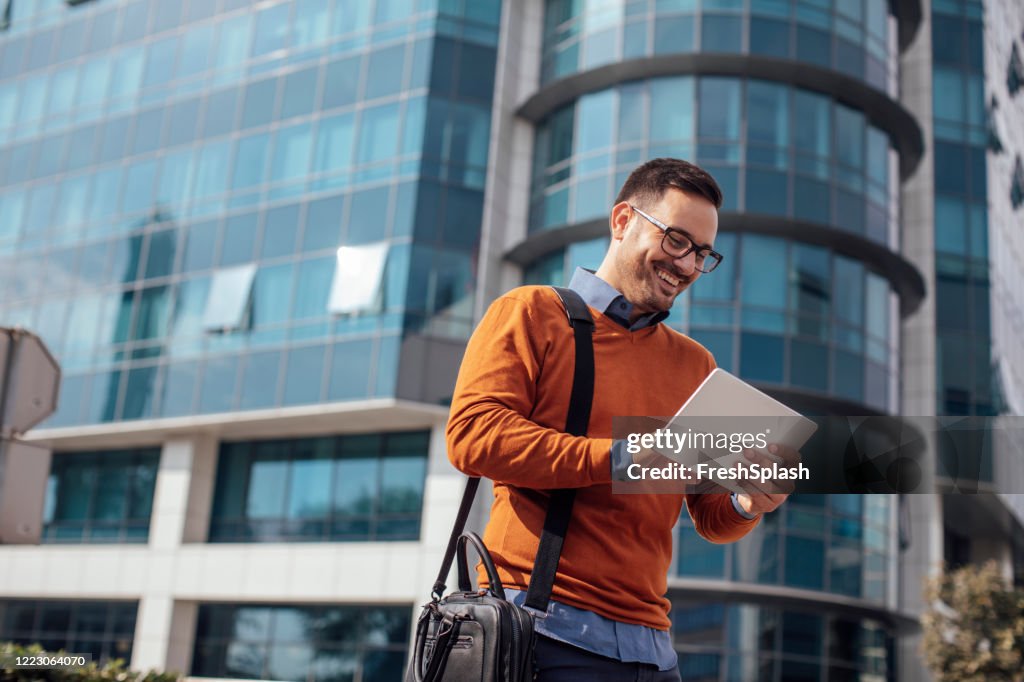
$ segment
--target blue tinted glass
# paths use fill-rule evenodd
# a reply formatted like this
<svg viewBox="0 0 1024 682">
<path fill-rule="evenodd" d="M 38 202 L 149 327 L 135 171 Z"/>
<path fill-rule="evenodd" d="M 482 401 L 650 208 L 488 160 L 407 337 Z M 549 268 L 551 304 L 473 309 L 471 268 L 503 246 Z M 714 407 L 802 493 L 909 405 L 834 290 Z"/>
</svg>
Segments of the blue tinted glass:
<svg viewBox="0 0 1024 682">
<path fill-rule="evenodd" d="M 199 336 L 203 333 L 202 321 L 210 285 L 210 279 L 206 277 L 182 281 L 177 287 L 174 313 L 171 322 L 172 336 L 176 338 L 183 338 Z"/>
<path fill-rule="evenodd" d="M 200 105 L 200 100 L 194 99 L 177 103 L 169 108 L 167 116 L 168 122 L 166 145 L 170 147 L 190 142 L 195 139 L 196 128 L 199 121 Z"/>
<path fill-rule="evenodd" d="M 833 390 L 840 395 L 858 403 L 863 400 L 864 368 L 864 362 L 862 356 L 843 351 L 837 350 L 835 360 L 835 383 Z"/>
<path fill-rule="evenodd" d="M 694 17 L 690 15 L 660 17 L 655 23 L 654 30 L 654 54 L 668 54 L 693 51 L 694 47 Z"/>
<path fill-rule="evenodd" d="M 136 118 L 133 135 L 133 143 L 131 149 L 131 154 L 143 154 L 157 149 L 161 144 L 161 138 L 164 119 L 164 109 L 159 108 L 140 113 Z"/>
<path fill-rule="evenodd" d="M 314 67 L 290 74 L 285 77 L 282 101 L 282 108 L 280 116 L 283 119 L 310 113 L 314 107 L 317 91 L 318 68 Z"/>
<path fill-rule="evenodd" d="M 369 378 L 372 365 L 370 361 L 373 343 L 370 339 L 335 344 L 331 352 L 331 370 L 328 391 L 328 400 L 341 400 L 361 398 L 367 395 L 369 391 Z"/>
<path fill-rule="evenodd" d="M 38 120 L 43 115 L 47 81 L 46 77 L 36 75 L 23 81 L 19 99 L 20 105 L 18 119 L 22 124 Z"/>
<path fill-rule="evenodd" d="M 157 203 L 174 213 L 180 213 L 182 205 L 186 203 L 189 198 L 194 171 L 194 165 L 191 149 L 164 156 L 157 191 Z"/>
<path fill-rule="evenodd" d="M 650 139 L 655 140 L 688 140 L 693 138 L 693 121 L 694 79 L 690 77 L 680 77 L 676 78 L 661 78 L 650 81 Z M 639 101 L 635 100 L 624 105 L 639 108 Z"/>
<path fill-rule="evenodd" d="M 835 312 L 840 318 L 857 326 L 861 326 L 863 319 L 864 281 L 864 268 L 860 263 L 841 256 L 835 256 L 833 265 L 834 271 Z"/>
<path fill-rule="evenodd" d="M 326 39 L 330 25 L 329 18 L 330 4 L 329 0 L 298 0 L 294 3 L 295 9 L 293 24 L 293 40 L 296 47 L 308 46 L 319 43 Z"/>
<path fill-rule="evenodd" d="M 153 208 L 153 195 L 155 188 L 156 160 L 138 162 L 128 167 L 126 171 L 125 186 L 122 201 L 122 211 L 127 214 L 150 210 Z"/>
<path fill-rule="evenodd" d="M 749 381 L 764 381 L 778 383 L 783 382 L 784 346 L 784 341 L 782 337 L 753 333 L 742 333 L 740 347 L 740 376 Z"/>
<path fill-rule="evenodd" d="M 291 7 L 291 3 L 283 3 L 264 9 L 256 14 L 256 24 L 252 47 L 252 56 L 257 57 L 287 47 L 287 40 L 289 32 L 289 15 Z"/>
<path fill-rule="evenodd" d="M 334 271 L 336 260 L 334 256 L 320 258 L 303 261 L 298 265 L 298 272 L 296 288 L 295 307 L 292 316 L 295 320 L 323 317 L 327 312 L 327 302 Z"/>
<path fill-rule="evenodd" d="M 234 130 L 239 96 L 238 89 L 232 89 L 215 92 L 209 95 L 206 100 L 204 124 L 204 136 L 213 137 Z"/>
<path fill-rule="evenodd" d="M 132 369 L 128 374 L 122 416 L 123 420 L 145 418 L 151 416 L 155 396 L 154 392 L 157 369 L 156 365 Z M 113 513 L 113 518 L 119 518 L 124 512 L 119 513 Z M 122 497 L 118 502 L 122 505 L 126 500 Z M 114 508 L 110 507 L 107 511 L 114 512 Z M 103 476 L 104 480 L 108 480 L 108 476 Z M 103 517 L 98 514 L 99 519 Z"/>
<path fill-rule="evenodd" d="M 259 214 L 255 213 L 232 216 L 226 220 L 221 252 L 220 265 L 229 266 L 251 261 L 253 258 L 258 225 Z"/>
<path fill-rule="evenodd" d="M 937 67 L 933 69 L 933 110 L 936 118 L 959 123 L 965 120 L 964 82 L 963 73 L 959 68 Z"/>
<path fill-rule="evenodd" d="M 228 162 L 231 149 L 230 141 L 223 141 L 218 143 L 208 144 L 201 149 L 197 168 L 196 193 L 198 197 L 212 196 L 223 192 L 226 188 L 228 173 Z"/>
<path fill-rule="evenodd" d="M 450 141 L 448 160 L 459 164 L 482 167 L 486 165 L 490 117 L 490 106 L 456 103 L 452 107 L 452 114 L 445 131 L 447 137 Z"/>
<path fill-rule="evenodd" d="M 122 51 L 114 61 L 113 74 L 110 81 L 111 85 L 110 94 L 111 98 L 121 98 L 130 99 L 137 93 L 143 74 L 144 53 L 142 47 L 134 47 Z"/>
<path fill-rule="evenodd" d="M 272 258 L 293 253 L 296 247 L 299 218 L 299 205 L 289 205 L 271 209 L 266 212 L 261 251 L 262 258 Z"/>
<path fill-rule="evenodd" d="M 791 586 L 812 589 L 823 589 L 824 561 L 824 548 L 822 540 L 788 536 L 785 540 L 785 556 L 790 557 L 800 557 L 799 561 L 785 561 L 785 584 Z"/>
<path fill-rule="evenodd" d="M 721 578 L 724 574 L 726 551 L 724 546 L 710 543 L 697 534 L 690 524 L 680 524 L 679 533 L 679 551 L 678 574 L 684 576 L 711 577 Z"/>
<path fill-rule="evenodd" d="M 252 15 L 248 13 L 242 13 L 223 22 L 219 27 L 215 65 L 219 68 L 224 68 L 239 65 L 248 57 L 250 45 L 252 38 Z"/>
<path fill-rule="evenodd" d="M 180 37 L 181 44 L 176 74 L 178 78 L 186 78 L 204 72 L 208 68 L 213 51 L 214 27 L 211 23 L 192 27 Z"/>
<path fill-rule="evenodd" d="M 781 21 L 756 17 L 750 17 L 750 53 L 779 57 L 787 57 L 790 53 L 790 23 L 786 21 Z"/>
<path fill-rule="evenodd" d="M 381 240 L 386 237 L 386 208 L 389 204 L 388 198 L 390 186 L 384 186 L 356 193 L 352 195 L 345 243 L 350 245 L 367 243 Z"/>
<path fill-rule="evenodd" d="M 144 88 L 159 86 L 171 80 L 174 72 L 175 60 L 175 53 L 177 45 L 177 37 L 169 37 L 150 44 L 147 50 L 146 63 L 142 84 Z"/>
<path fill-rule="evenodd" d="M 328 109 L 351 104 L 357 100 L 361 60 L 358 56 L 329 63 L 327 67 L 323 103 L 323 108 Z"/>
<path fill-rule="evenodd" d="M 822 391 L 828 390 L 829 369 L 828 364 L 828 348 L 822 344 L 793 340 L 791 347 L 791 371 L 790 384 Z"/>
<path fill-rule="evenodd" d="M 789 89 L 783 86 L 757 81 L 750 81 L 747 85 L 747 107 L 748 141 L 778 147 L 785 147 L 788 143 L 789 118 L 788 113 L 788 95 Z"/>
<path fill-rule="evenodd" d="M 24 228 L 24 233 L 33 237 L 42 237 L 49 229 L 51 222 L 50 218 L 52 214 L 56 197 L 56 187 L 49 185 L 41 185 L 34 188 L 29 195 L 28 208 Z"/>
<path fill-rule="evenodd" d="M 258 327 L 281 323 L 288 319 L 292 291 L 293 265 L 288 263 L 283 265 L 261 267 L 255 276 L 252 293 L 252 327 Z"/>
<path fill-rule="evenodd" d="M 354 114 L 344 114 L 321 120 L 317 136 L 314 169 L 319 172 L 333 171 L 347 168 L 351 165 L 353 145 L 354 119 Z"/>
<path fill-rule="evenodd" d="M 249 84 L 245 91 L 241 125 L 244 128 L 263 125 L 274 119 L 277 78 L 270 78 L 265 80 Z"/>
<path fill-rule="evenodd" d="M 372 163 L 393 157 L 397 153 L 399 113 L 399 104 L 389 104 L 363 110 L 359 139 L 359 163 Z M 486 128 L 483 136 L 486 141 Z M 463 132 L 463 140 L 467 139 Z"/>
<path fill-rule="evenodd" d="M 176 255 L 178 232 L 174 228 L 151 233 L 148 241 L 146 263 L 143 276 L 148 279 L 167 276 L 172 272 Z"/>
<path fill-rule="evenodd" d="M 770 306 L 776 308 L 786 308 L 786 243 L 780 239 L 750 235 L 745 235 L 742 244 L 742 260 L 740 267 L 742 283 L 741 300 L 748 305 Z"/>
<path fill-rule="evenodd" d="M 709 14 L 703 14 L 702 19 L 702 52 L 740 52 L 742 47 L 742 26 L 740 17 L 736 16 Z"/>
<path fill-rule="evenodd" d="M 161 403 L 161 415 L 166 416 L 177 416 L 191 413 L 198 370 L 197 363 L 191 362 L 170 365 L 166 368 L 163 383 Z"/>
<path fill-rule="evenodd" d="M 113 214 L 116 210 L 121 181 L 121 167 L 116 167 L 98 173 L 94 176 L 89 216 L 93 220 L 100 220 Z"/>
<path fill-rule="evenodd" d="M 51 116 L 69 111 L 75 101 L 75 88 L 78 78 L 77 67 L 63 69 L 54 73 L 51 79 L 49 98 L 47 106 L 47 114 Z"/>
<path fill-rule="evenodd" d="M 185 253 L 183 259 L 182 270 L 186 272 L 208 268 L 213 265 L 215 253 L 217 234 L 217 226 L 216 221 L 209 221 L 198 223 L 189 228 L 186 239 Z"/>
<path fill-rule="evenodd" d="M 371 99 L 397 93 L 402 89 L 406 50 L 404 44 L 373 51 L 369 56 L 368 69 L 364 99 Z"/>
<path fill-rule="evenodd" d="M 313 201 L 308 205 L 305 229 L 303 235 L 302 251 L 309 251 L 338 246 L 340 242 L 342 213 L 344 205 L 344 196 L 339 196 Z"/>
<path fill-rule="evenodd" d="M 262 183 L 266 176 L 267 163 L 269 156 L 269 148 L 270 136 L 267 132 L 242 138 L 238 142 L 232 185 L 233 189 L 238 189 Z"/>
<path fill-rule="evenodd" d="M 108 121 L 104 127 L 102 142 L 99 151 L 99 162 L 106 162 L 118 160 L 123 157 L 126 142 L 128 138 L 130 119 L 126 117 Z"/>
<path fill-rule="evenodd" d="M 280 129 L 276 136 L 273 160 L 271 167 L 271 182 L 290 180 L 308 175 L 312 148 L 311 124 L 304 123 L 287 128 Z"/>
<path fill-rule="evenodd" d="M 321 382 L 324 375 L 324 366 L 325 346 L 314 346 L 304 348 L 294 349 L 288 352 L 287 363 L 287 372 L 284 391 L 283 404 L 288 405 L 301 404 L 317 402 L 320 398 L 320 392 Z"/>
<path fill-rule="evenodd" d="M 840 162 L 855 168 L 863 168 L 865 130 L 866 128 L 864 114 L 841 105 L 836 105 L 835 109 L 836 119 L 836 151 Z"/>
<path fill-rule="evenodd" d="M 699 84 L 699 137 L 704 138 L 738 140 L 740 128 L 740 81 L 721 78 L 701 78 Z"/>
<path fill-rule="evenodd" d="M 829 66 L 831 62 L 831 39 L 828 33 L 797 23 L 797 58 L 801 61 L 808 61 L 823 66 Z"/>
<path fill-rule="evenodd" d="M 280 359 L 280 352 L 276 351 L 249 354 L 246 358 L 241 380 L 241 386 L 240 409 L 254 409 L 276 406 L 276 390 L 278 382 Z"/>
<path fill-rule="evenodd" d="M 612 140 L 614 118 L 615 94 L 614 90 L 608 90 L 595 94 L 585 95 L 578 101 L 577 108 L 579 119 L 575 153 L 582 154 L 611 146 Z"/>
<path fill-rule="evenodd" d="M 788 193 L 787 176 L 782 173 L 752 169 L 748 169 L 746 173 L 746 208 L 747 212 L 780 215 L 786 215 Z"/>
<path fill-rule="evenodd" d="M 22 218 L 24 213 L 25 199 L 25 193 L 18 191 L 0 195 L 0 243 L 7 241 L 12 241 L 20 234 Z"/>
<path fill-rule="evenodd" d="M 228 357 L 210 358 L 206 361 L 203 373 L 200 396 L 199 411 L 204 413 L 219 412 L 225 412 L 231 410 L 234 404 L 235 386 L 239 359 L 235 356 Z"/>
</svg>

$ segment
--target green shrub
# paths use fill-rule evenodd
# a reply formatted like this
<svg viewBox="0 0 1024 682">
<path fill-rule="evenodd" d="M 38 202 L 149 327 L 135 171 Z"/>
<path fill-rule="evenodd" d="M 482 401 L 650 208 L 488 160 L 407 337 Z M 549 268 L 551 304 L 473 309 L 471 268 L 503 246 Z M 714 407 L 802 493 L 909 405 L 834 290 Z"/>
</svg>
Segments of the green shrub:
<svg viewBox="0 0 1024 682">
<path fill-rule="evenodd" d="M 123 659 L 116 659 L 99 666 L 95 661 L 81 667 L 57 668 L 50 669 L 15 667 L 16 657 L 28 657 L 41 655 L 45 651 L 38 645 L 23 646 L 10 643 L 0 643 L 0 682 L 177 682 L 182 678 L 178 673 L 151 671 L 145 673 L 126 670 Z M 46 652 L 47 656 L 62 656 L 64 651 L 54 653 Z"/>
</svg>

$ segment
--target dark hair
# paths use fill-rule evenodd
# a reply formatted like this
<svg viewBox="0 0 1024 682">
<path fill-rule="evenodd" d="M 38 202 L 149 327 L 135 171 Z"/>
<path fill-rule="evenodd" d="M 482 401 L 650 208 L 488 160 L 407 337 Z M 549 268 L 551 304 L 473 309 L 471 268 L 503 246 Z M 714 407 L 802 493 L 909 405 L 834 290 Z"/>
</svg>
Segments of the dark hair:
<svg viewBox="0 0 1024 682">
<path fill-rule="evenodd" d="M 674 188 L 692 195 L 698 195 L 706 199 L 719 209 L 723 201 L 722 191 L 711 175 L 696 165 L 680 159 L 668 158 L 655 158 L 636 168 L 629 176 L 623 185 L 614 203 L 629 201 L 645 204 L 657 202 L 668 188 Z"/>
</svg>

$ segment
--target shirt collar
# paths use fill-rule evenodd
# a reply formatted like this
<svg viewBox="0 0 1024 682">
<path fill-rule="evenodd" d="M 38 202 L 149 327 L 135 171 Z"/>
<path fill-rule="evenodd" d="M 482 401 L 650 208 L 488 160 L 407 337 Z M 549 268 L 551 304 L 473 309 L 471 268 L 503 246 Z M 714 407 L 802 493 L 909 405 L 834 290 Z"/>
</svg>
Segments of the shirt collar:
<svg viewBox="0 0 1024 682">
<path fill-rule="evenodd" d="M 658 324 L 668 316 L 668 311 L 660 311 L 644 315 L 631 324 L 629 318 L 634 306 L 621 293 L 590 270 L 581 267 L 577 267 L 569 284 L 569 288 L 577 292 L 587 305 L 601 312 L 622 326 L 634 331 Z"/>
</svg>

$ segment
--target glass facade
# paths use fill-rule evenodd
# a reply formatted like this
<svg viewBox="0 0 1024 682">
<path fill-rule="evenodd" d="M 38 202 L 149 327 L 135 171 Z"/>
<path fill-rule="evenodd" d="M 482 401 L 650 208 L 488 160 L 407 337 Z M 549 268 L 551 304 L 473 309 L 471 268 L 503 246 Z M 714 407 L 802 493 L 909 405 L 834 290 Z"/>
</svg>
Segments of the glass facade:
<svg viewBox="0 0 1024 682">
<path fill-rule="evenodd" d="M 984 85 L 984 59 L 982 5 L 980 0 L 933 0 L 932 28 L 935 206 L 935 321 L 937 333 L 937 413 L 952 415 L 991 415 L 997 412 L 991 353 L 991 338 L 986 153 L 988 138 Z"/>
<path fill-rule="evenodd" d="M 544 83 L 610 63 L 636 58 L 684 53 L 734 53 L 795 60 L 834 70 L 866 82 L 886 92 L 895 78 L 895 23 L 886 0 L 631 0 L 623 2 L 586 2 L 582 0 L 550 0 L 545 3 L 544 33 L 541 78 Z"/>
<path fill-rule="evenodd" d="M 298 0 L 267 3 L 255 9 L 239 2 L 177 4 L 108 0 L 74 6 L 17 3 L 8 32 L 0 40 L 0 210 L 0 323 L 36 329 L 65 369 L 61 407 L 48 426 L 64 426 L 396 395 L 401 335 L 409 332 L 464 339 L 472 328 L 473 270 L 479 238 L 500 2 Z M 338 276 L 338 247 L 380 244 L 387 252 L 387 267 L 371 303 L 341 316 L 329 311 L 327 295 Z"/>
<path fill-rule="evenodd" d="M 418 541 L 426 473 L 429 432 L 406 432 L 288 440 L 222 443 L 208 539 L 213 542 Z"/>
<path fill-rule="evenodd" d="M 705 76 L 678 76 L 635 81 L 583 96 L 549 116 L 537 126 L 529 230 L 537 231 L 604 217 L 629 172 L 646 159 L 667 156 L 694 160 L 714 175 L 724 193 L 723 210 L 782 217 L 831 226 L 894 248 L 893 227 L 898 215 L 896 153 L 887 134 L 868 122 L 865 114 L 811 91 L 767 81 Z"/>
<path fill-rule="evenodd" d="M 47 652 L 90 653 L 97 662 L 113 659 L 131 660 L 138 606 L 137 602 L 110 601 L 73 601 L 6 599 L 0 601 L 0 641 L 26 645 L 39 643 Z"/>
<path fill-rule="evenodd" d="M 714 355 L 718 366 L 754 382 L 794 388 L 804 393 L 834 396 L 884 413 L 895 409 L 891 388 L 898 376 L 896 353 L 898 338 L 894 323 L 898 297 L 882 274 L 855 260 L 821 247 L 769 236 L 720 232 L 714 245 L 725 257 L 721 265 L 681 295 L 666 322 L 704 344 Z M 526 284 L 566 285 L 576 266 L 598 268 L 608 240 L 600 238 L 557 250 L 525 269 Z"/>
<path fill-rule="evenodd" d="M 200 604 L 199 610 L 191 675 L 203 677 L 319 681 L 389 682 L 401 679 L 407 656 L 407 646 L 411 624 L 411 606 L 293 606 Z"/>
<path fill-rule="evenodd" d="M 817 682 L 824 679 L 833 682 L 885 682 L 895 679 L 894 633 L 881 622 L 868 619 L 863 620 L 831 614 L 765 607 L 749 603 L 726 604 L 688 599 L 676 601 L 671 615 L 682 680 L 706 682 L 752 680 L 767 682 Z"/>
<path fill-rule="evenodd" d="M 147 542 L 160 452 L 158 448 L 95 452 L 53 453 L 44 508 L 42 543 L 143 543 Z"/>
<path fill-rule="evenodd" d="M 697 534 L 687 514 L 680 518 L 676 574 L 683 577 L 714 578 L 750 583 L 777 585 L 825 592 L 863 599 L 884 606 L 887 600 L 891 551 L 893 499 L 886 495 L 822 495 L 799 494 L 791 496 L 779 510 L 765 516 L 763 522 L 745 538 L 734 544 L 720 545 L 708 543 Z"/>
</svg>

